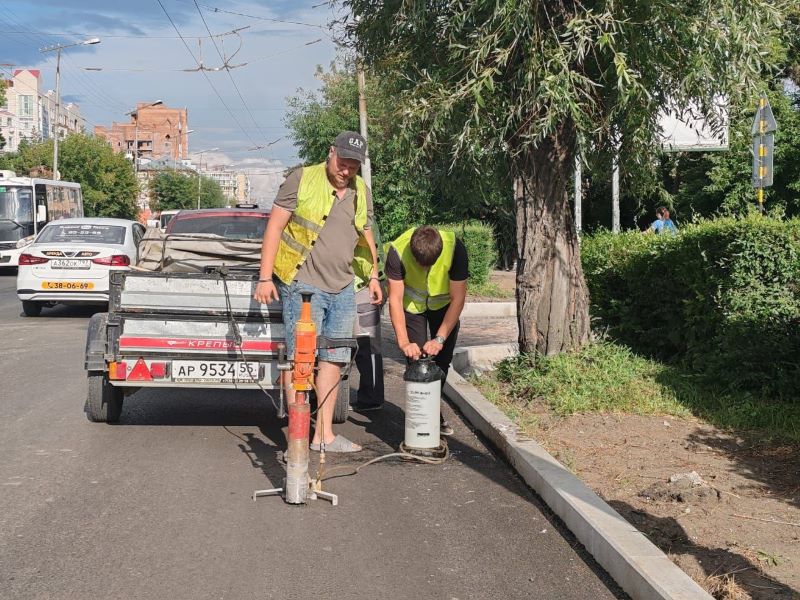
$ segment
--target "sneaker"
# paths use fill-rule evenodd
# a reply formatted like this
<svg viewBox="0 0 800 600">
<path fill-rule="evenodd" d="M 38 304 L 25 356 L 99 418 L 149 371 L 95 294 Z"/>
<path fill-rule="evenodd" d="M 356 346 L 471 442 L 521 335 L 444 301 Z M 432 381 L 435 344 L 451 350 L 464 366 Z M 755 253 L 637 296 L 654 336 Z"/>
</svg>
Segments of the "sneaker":
<svg viewBox="0 0 800 600">
<path fill-rule="evenodd" d="M 453 435 L 454 431 L 450 424 L 446 420 L 442 419 L 440 426 L 440 435 L 449 436 Z"/>
<path fill-rule="evenodd" d="M 356 402 L 356 403 L 351 405 L 351 409 L 357 412 L 364 412 L 381 410 L 383 408 L 383 404 L 365 404 Z"/>
</svg>

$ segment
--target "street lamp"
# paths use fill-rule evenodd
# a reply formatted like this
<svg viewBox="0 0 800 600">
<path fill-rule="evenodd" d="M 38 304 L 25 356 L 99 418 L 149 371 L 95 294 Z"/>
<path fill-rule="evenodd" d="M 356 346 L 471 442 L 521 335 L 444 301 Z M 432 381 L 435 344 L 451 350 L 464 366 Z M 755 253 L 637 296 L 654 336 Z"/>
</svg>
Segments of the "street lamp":
<svg viewBox="0 0 800 600">
<path fill-rule="evenodd" d="M 142 109 L 163 104 L 163 100 L 159 100 L 144 105 L 124 114 L 134 117 L 135 124 L 134 149 L 133 155 L 134 159 L 134 171 L 138 178 L 138 162 L 139 158 L 138 137 L 138 111 Z"/>
<path fill-rule="evenodd" d="M 199 152 L 200 157 L 198 163 L 198 188 L 197 205 L 198 211 L 200 208 L 200 200 L 201 186 L 202 176 L 201 172 L 202 160 L 202 155 L 207 152 L 219 151 L 218 147 L 213 148 L 204 150 Z"/>
<path fill-rule="evenodd" d="M 100 43 L 100 39 L 96 37 L 70 44 L 63 44 L 46 47 L 40 49 L 41 54 L 52 51 L 57 51 L 56 84 L 56 90 L 55 113 L 54 124 L 51 128 L 53 132 L 54 144 L 53 167 L 53 177 L 56 181 L 60 179 L 58 171 L 58 129 L 60 118 L 60 62 L 61 50 L 67 48 L 82 45 L 94 45 Z"/>
</svg>

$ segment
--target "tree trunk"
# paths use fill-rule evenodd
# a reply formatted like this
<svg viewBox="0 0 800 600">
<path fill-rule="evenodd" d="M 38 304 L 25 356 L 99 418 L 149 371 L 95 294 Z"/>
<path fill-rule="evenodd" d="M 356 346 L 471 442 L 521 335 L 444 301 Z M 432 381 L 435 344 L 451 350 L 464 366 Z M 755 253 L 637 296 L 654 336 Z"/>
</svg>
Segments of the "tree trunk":
<svg viewBox="0 0 800 600">
<path fill-rule="evenodd" d="M 575 150 L 575 136 L 572 126 L 565 125 L 540 143 L 537 149 L 522 153 L 517 163 L 519 176 L 514 187 L 516 211 L 518 260 L 517 269 L 517 307 L 520 351 L 553 355 L 567 350 L 580 348 L 588 339 L 590 331 L 587 290 L 581 266 L 579 242 L 570 208 L 567 184 L 574 168 Z"/>
</svg>

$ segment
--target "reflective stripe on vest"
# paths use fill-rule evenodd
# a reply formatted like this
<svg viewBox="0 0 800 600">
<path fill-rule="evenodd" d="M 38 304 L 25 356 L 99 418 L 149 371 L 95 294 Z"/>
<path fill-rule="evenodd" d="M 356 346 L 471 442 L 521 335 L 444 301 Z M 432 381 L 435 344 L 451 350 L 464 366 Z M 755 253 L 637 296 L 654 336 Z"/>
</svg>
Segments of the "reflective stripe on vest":
<svg viewBox="0 0 800 600">
<path fill-rule="evenodd" d="M 447 231 L 439 230 L 443 243 L 442 251 L 436 262 L 428 269 L 419 265 L 411 252 L 410 243 L 411 237 L 416 228 L 411 228 L 405 232 L 391 244 L 398 253 L 405 271 L 403 304 L 406 311 L 415 314 L 420 314 L 428 310 L 437 310 L 446 306 L 450 301 L 449 283 L 450 285 L 449 272 L 452 265 L 455 246 L 455 233 Z"/>
<path fill-rule="evenodd" d="M 287 285 L 292 282 L 311 251 L 333 206 L 335 189 L 328 180 L 325 162 L 317 165 L 303 168 L 297 195 L 297 206 L 281 236 L 274 266 L 274 274 Z M 356 193 L 355 217 L 354 222 L 356 230 L 362 233 L 367 221 L 366 194 L 366 185 L 361 177 L 357 176 L 355 181 Z"/>
</svg>

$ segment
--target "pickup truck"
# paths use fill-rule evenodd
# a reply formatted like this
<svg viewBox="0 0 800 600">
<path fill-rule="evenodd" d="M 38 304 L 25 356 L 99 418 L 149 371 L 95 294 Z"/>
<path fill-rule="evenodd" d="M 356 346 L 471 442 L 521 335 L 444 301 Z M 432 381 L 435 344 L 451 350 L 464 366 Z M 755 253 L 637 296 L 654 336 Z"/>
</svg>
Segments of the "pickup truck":
<svg viewBox="0 0 800 600">
<path fill-rule="evenodd" d="M 238 390 L 262 389 L 270 397 L 265 406 L 279 408 L 279 363 L 288 368 L 284 356 L 284 329 L 280 303 L 261 305 L 252 298 L 258 276 L 257 263 L 234 265 L 225 248 L 242 242 L 212 241 L 211 246 L 222 244 L 223 248 L 215 255 L 226 260 L 208 260 L 213 252 L 204 247 L 196 254 L 203 259 L 192 264 L 193 272 L 161 270 L 137 270 L 116 272 L 111 275 L 108 313 L 96 313 L 90 320 L 87 333 L 85 368 L 88 374 L 88 390 L 84 411 L 90 421 L 114 423 L 120 419 L 123 401 L 135 401 L 134 392 L 145 387 L 170 388 L 204 388 Z M 334 413 L 334 423 L 345 422 L 349 406 L 349 369 L 344 370 Z M 174 255 L 164 251 L 160 264 L 164 265 L 163 256 L 191 256 L 186 245 L 203 246 L 203 241 L 186 236 L 180 249 L 181 237 L 176 235 L 178 250 Z M 169 237 L 155 230 L 156 239 L 150 239 L 151 248 L 165 248 Z M 145 263 L 152 254 L 144 251 Z"/>
</svg>

